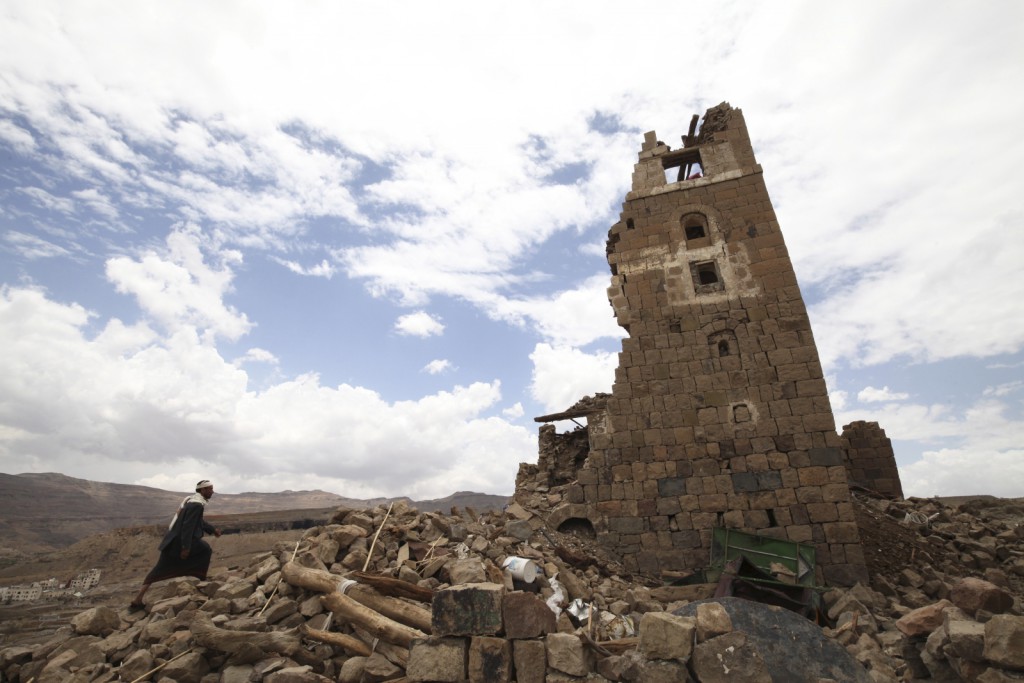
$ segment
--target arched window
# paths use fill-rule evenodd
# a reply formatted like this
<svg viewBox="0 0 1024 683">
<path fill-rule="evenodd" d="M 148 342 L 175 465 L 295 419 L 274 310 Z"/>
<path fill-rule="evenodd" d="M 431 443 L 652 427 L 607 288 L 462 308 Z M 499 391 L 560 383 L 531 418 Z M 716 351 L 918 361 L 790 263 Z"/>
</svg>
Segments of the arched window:
<svg viewBox="0 0 1024 683">
<path fill-rule="evenodd" d="M 684 235 L 688 246 L 706 246 L 703 244 L 694 244 L 695 242 L 702 241 L 711 244 L 709 239 L 710 233 L 706 216 L 700 213 L 695 212 L 693 213 L 685 214 L 681 219 Z"/>
</svg>

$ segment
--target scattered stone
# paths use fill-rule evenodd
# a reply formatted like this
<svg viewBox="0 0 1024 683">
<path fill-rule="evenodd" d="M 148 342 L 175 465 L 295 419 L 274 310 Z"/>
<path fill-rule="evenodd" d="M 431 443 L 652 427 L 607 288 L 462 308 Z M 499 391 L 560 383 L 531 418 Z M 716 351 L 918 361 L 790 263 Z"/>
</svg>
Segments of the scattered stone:
<svg viewBox="0 0 1024 683">
<path fill-rule="evenodd" d="M 1003 614 L 1013 607 L 1013 597 L 1005 590 L 988 581 L 973 577 L 967 577 L 960 580 L 951 588 L 949 600 L 969 615 L 974 616 L 980 609 L 995 614 Z"/>
<path fill-rule="evenodd" d="M 640 622 L 640 632 L 639 649 L 648 659 L 661 660 L 675 660 L 686 662 L 689 658 L 693 648 L 694 635 L 696 630 L 696 619 L 691 617 L 683 617 L 664 612 L 649 612 L 644 614 Z"/>
<path fill-rule="evenodd" d="M 1015 670 L 1024 670 L 1024 617 L 1012 615 L 996 615 L 984 625 L 984 644 L 983 655 L 984 659 L 998 666 Z"/>
<path fill-rule="evenodd" d="M 96 635 L 107 636 L 120 627 L 121 620 L 117 613 L 108 607 L 100 606 L 85 611 L 72 618 L 71 624 L 76 633 L 87 635 Z"/>
<path fill-rule="evenodd" d="M 581 639 L 576 635 L 565 633 L 553 633 L 546 636 L 545 641 L 548 666 L 558 671 L 574 676 L 585 676 L 592 668 L 593 654 L 586 649 Z"/>
</svg>

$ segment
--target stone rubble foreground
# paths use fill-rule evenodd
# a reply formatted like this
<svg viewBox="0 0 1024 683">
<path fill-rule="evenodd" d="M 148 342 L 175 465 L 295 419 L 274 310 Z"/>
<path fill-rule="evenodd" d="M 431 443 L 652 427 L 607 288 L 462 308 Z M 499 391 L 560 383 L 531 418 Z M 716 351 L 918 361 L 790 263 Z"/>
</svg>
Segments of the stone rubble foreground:
<svg viewBox="0 0 1024 683">
<path fill-rule="evenodd" d="M 338 510 L 328 524 L 308 530 L 298 547 L 276 547 L 243 566 L 220 571 L 207 581 L 177 580 L 153 587 L 145 614 L 98 607 L 79 613 L 44 645 L 0 649 L 0 681 L 15 683 L 154 681 L 169 683 L 452 681 L 559 683 L 574 681 L 773 681 L 771 652 L 755 634 L 736 627 L 723 605 L 731 598 L 690 605 L 691 617 L 672 613 L 712 594 L 713 585 L 668 586 L 653 577 L 626 574 L 617 560 L 588 539 L 549 531 L 532 510 L 514 503 L 502 513 L 424 513 L 398 504 L 392 509 Z M 843 650 L 843 677 L 822 678 L 807 668 L 807 681 L 976 681 L 983 683 L 1024 680 L 1024 617 L 1020 616 L 1024 575 L 1024 527 L 983 507 L 950 508 L 932 500 L 887 501 L 856 499 L 873 581 L 823 594 L 829 625 L 809 628 Z M 357 625 L 330 611 L 325 603 L 341 604 L 333 585 L 362 571 L 425 588 L 432 604 L 401 597 L 384 598 L 417 625 L 401 624 L 374 612 L 383 625 Z M 502 566 L 509 555 L 532 560 L 542 570 L 532 586 L 516 582 Z M 889 547 L 863 532 L 882 529 Z M 566 607 L 584 605 L 582 622 Z M 318 591 L 288 581 L 299 583 L 316 582 Z M 400 633 L 404 645 L 387 641 Z"/>
</svg>

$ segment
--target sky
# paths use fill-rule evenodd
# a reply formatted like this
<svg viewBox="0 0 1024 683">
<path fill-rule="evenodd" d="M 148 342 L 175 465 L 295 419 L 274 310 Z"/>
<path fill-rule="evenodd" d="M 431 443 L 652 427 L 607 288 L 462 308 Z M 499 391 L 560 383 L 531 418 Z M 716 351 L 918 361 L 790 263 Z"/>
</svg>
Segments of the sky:
<svg viewBox="0 0 1024 683">
<path fill-rule="evenodd" d="M 464 490 L 511 495 L 519 462 L 537 462 L 537 416 L 566 409 L 584 395 L 610 390 L 622 337 L 607 300 L 606 232 L 617 219 L 645 130 L 677 148 L 692 115 L 726 100 L 742 110 L 807 304 L 839 428 L 855 420 L 878 421 L 892 439 L 906 495 L 1024 495 L 1024 46 L 1024 4 L 1017 2 L 772 2 L 405 3 L 3 0 L 0 4 L 0 395 L 0 472 L 42 472 L 185 491 L 206 477 L 223 493 L 324 489 L 344 496 L 433 498 Z"/>
</svg>

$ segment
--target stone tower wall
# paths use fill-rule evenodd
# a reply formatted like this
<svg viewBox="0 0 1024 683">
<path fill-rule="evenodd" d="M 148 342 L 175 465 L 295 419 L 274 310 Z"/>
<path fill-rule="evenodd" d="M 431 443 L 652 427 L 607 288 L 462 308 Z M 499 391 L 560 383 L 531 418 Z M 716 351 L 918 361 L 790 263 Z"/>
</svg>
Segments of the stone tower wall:
<svg viewBox="0 0 1024 683">
<path fill-rule="evenodd" d="M 840 585 L 867 578 L 842 452 L 810 324 L 793 268 L 740 112 L 724 103 L 708 111 L 699 135 L 676 152 L 647 133 L 620 218 L 609 232 L 608 259 L 613 275 L 608 295 L 618 321 L 630 334 L 623 342 L 611 396 L 601 420 L 590 419 L 590 453 L 570 494 L 571 502 L 590 509 L 601 539 L 619 551 L 630 569 L 648 574 L 708 566 L 712 529 L 720 525 L 815 545 L 824 580 Z M 674 181 L 681 167 L 683 181 Z"/>
<path fill-rule="evenodd" d="M 844 426 L 842 436 L 847 458 L 846 463 L 848 478 L 851 484 L 856 484 L 891 498 L 903 499 L 902 488 L 893 448 L 890 440 L 877 422 L 857 421 Z"/>
</svg>

